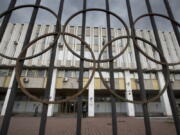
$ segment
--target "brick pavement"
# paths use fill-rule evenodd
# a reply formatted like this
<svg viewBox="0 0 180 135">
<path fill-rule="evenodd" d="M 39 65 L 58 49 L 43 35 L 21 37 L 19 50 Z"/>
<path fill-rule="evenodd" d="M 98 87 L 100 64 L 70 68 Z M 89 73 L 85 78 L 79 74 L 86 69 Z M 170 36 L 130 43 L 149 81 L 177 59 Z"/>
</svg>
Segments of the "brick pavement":
<svg viewBox="0 0 180 135">
<path fill-rule="evenodd" d="M 39 123 L 40 118 L 38 117 L 19 117 L 15 116 L 17 117 L 12 117 L 12 119 L 9 130 L 8 135 L 38 135 Z M 111 125 L 112 127 L 111 121 L 111 117 L 106 116 L 108 117 L 85 118 L 82 121 L 82 135 L 111 135 Z M 46 135 L 74 135 L 75 133 L 76 118 L 68 118 L 54 117 L 50 117 L 52 118 L 48 118 L 47 122 Z M 126 117 L 118 117 L 118 135 L 144 135 L 144 125 L 143 120 L 142 118 Z M 175 129 L 173 124 L 171 121 L 164 119 L 152 119 L 151 122 L 153 135 L 175 135 Z M 0 119 L 0 124 L 2 121 L 2 116 Z"/>
</svg>

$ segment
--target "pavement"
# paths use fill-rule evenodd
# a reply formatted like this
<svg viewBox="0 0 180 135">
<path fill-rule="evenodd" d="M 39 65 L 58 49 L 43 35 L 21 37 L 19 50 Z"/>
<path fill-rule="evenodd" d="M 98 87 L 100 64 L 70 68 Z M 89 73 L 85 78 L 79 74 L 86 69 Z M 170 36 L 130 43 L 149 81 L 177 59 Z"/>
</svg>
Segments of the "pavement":
<svg viewBox="0 0 180 135">
<path fill-rule="evenodd" d="M 8 135 L 38 135 L 40 119 L 40 117 L 31 117 L 13 116 L 11 120 L 10 126 L 8 131 Z M 112 126 L 111 117 L 109 116 L 102 117 L 88 118 L 83 118 L 82 121 L 82 135 L 112 135 Z M 75 135 L 76 127 L 76 118 L 70 117 L 63 118 L 61 117 L 49 117 L 47 120 L 46 131 L 46 135 Z M 130 117 L 126 117 L 122 116 L 117 118 L 118 134 L 119 135 L 145 135 L 144 122 L 143 118 Z M 152 135 L 176 135 L 175 129 L 173 121 L 165 118 L 160 118 L 156 119 L 151 119 L 151 121 Z M 0 125 L 2 122 L 3 117 L 0 117 Z"/>
</svg>

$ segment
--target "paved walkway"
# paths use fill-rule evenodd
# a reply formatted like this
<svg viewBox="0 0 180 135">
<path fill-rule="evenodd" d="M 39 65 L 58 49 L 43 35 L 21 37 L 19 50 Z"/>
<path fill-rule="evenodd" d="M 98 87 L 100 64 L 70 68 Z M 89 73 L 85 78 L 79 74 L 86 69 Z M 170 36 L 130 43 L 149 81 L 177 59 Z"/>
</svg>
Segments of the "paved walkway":
<svg viewBox="0 0 180 135">
<path fill-rule="evenodd" d="M 39 123 L 40 118 L 38 117 L 13 117 L 10 126 L 9 130 L 8 135 L 38 135 Z M 100 117 L 96 118 L 86 118 L 82 120 L 82 135 L 111 135 L 111 128 L 112 126 L 110 117 Z M 48 118 L 47 122 L 46 135 L 75 135 L 75 131 L 76 119 L 74 118 L 69 118 L 51 117 L 53 118 Z M 118 135 L 145 135 L 144 130 L 144 123 L 142 118 L 122 117 L 118 117 Z M 155 135 L 176 135 L 174 126 L 172 122 L 166 119 L 154 119 L 154 117 L 151 121 L 152 129 L 152 134 Z M 2 117 L 0 117 L 0 124 L 2 121 Z"/>
</svg>

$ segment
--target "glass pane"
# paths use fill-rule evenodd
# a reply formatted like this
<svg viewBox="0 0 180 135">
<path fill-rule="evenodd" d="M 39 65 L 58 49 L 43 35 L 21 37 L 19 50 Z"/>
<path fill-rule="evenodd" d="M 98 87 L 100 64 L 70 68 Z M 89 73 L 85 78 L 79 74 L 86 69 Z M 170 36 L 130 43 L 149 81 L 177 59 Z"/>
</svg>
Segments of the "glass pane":
<svg viewBox="0 0 180 135">
<path fill-rule="evenodd" d="M 94 45 L 98 45 L 98 36 L 95 36 L 94 39 Z"/>
<path fill-rule="evenodd" d="M 84 77 L 88 78 L 89 76 L 89 72 L 87 71 L 85 71 L 83 75 L 83 77 Z"/>
<path fill-rule="evenodd" d="M 65 77 L 71 77 L 72 71 L 65 71 Z"/>
<path fill-rule="evenodd" d="M 31 70 L 29 70 L 27 74 L 28 77 L 34 77 L 35 75 L 35 71 Z"/>
<path fill-rule="evenodd" d="M 0 70 L 0 76 L 7 76 L 8 74 L 8 70 Z"/>
<path fill-rule="evenodd" d="M 45 70 L 38 70 L 37 73 L 37 77 L 44 77 L 45 75 Z"/>
</svg>

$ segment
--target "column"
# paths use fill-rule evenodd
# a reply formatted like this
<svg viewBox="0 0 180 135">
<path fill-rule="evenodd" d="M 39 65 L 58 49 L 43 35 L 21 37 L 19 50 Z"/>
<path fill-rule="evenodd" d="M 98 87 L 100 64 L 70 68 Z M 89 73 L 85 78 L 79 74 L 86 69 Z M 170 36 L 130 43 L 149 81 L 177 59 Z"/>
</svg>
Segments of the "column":
<svg viewBox="0 0 180 135">
<path fill-rule="evenodd" d="M 88 92 L 88 117 L 94 117 L 94 76 L 93 78 L 89 85 Z M 89 71 L 89 78 L 91 76 L 92 72 L 93 71 Z"/>
<path fill-rule="evenodd" d="M 167 89 L 160 98 L 162 106 L 164 111 L 164 115 L 169 116 L 173 115 L 172 114 L 170 105 L 169 100 L 167 93 Z M 163 88 L 165 84 L 165 80 L 163 75 L 162 72 L 159 72 L 157 73 L 160 90 L 161 89 Z"/>
<path fill-rule="evenodd" d="M 9 99 L 9 95 L 10 97 L 11 90 L 13 83 L 13 82 L 15 78 L 15 69 L 13 69 L 13 70 L 10 81 L 9 85 L 5 98 L 4 102 L 1 113 L 1 116 L 4 116 L 6 111 L 7 106 Z"/>
<path fill-rule="evenodd" d="M 131 85 L 131 75 L 129 71 L 126 71 L 124 72 L 125 76 L 125 86 L 126 90 L 125 95 L 126 93 L 126 98 L 129 100 L 133 100 L 133 95 Z M 127 115 L 130 116 L 135 116 L 134 104 L 131 103 L 127 103 Z"/>
<path fill-rule="evenodd" d="M 51 85 L 50 92 L 50 101 L 54 101 L 55 100 L 56 88 L 56 83 L 57 73 L 57 69 L 54 69 L 53 72 Z M 49 117 L 53 116 L 54 106 L 54 104 L 50 104 L 48 105 L 48 109 L 47 116 Z"/>
</svg>

